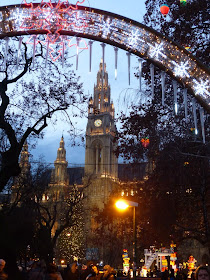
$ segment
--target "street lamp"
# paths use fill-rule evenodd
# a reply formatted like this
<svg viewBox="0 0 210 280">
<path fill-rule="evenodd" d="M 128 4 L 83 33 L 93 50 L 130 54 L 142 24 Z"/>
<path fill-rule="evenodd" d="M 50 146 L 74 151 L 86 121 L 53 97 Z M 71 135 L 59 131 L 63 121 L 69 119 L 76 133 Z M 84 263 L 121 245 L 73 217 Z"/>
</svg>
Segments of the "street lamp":
<svg viewBox="0 0 210 280">
<path fill-rule="evenodd" d="M 125 210 L 129 207 L 133 207 L 133 279 L 136 280 L 136 217 L 135 208 L 138 207 L 138 203 L 136 202 L 131 201 L 122 199 L 119 199 L 115 204 L 116 207 L 121 210 Z"/>
</svg>

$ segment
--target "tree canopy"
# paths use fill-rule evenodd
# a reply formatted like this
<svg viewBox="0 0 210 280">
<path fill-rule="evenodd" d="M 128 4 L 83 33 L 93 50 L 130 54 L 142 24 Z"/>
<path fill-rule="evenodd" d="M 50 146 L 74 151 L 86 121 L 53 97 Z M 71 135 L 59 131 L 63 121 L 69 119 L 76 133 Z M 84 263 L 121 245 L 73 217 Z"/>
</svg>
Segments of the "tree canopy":
<svg viewBox="0 0 210 280">
<path fill-rule="evenodd" d="M 210 220 L 209 213 L 209 154 L 209 116 L 205 111 L 204 116 L 205 141 L 203 141 L 202 128 L 202 118 L 199 111 L 200 107 L 195 104 L 196 112 L 193 116 L 193 99 L 189 95 L 185 104 L 182 85 L 178 85 L 177 98 L 177 104 L 175 104 L 173 82 L 166 72 L 165 81 L 165 96 L 164 103 L 162 102 L 161 71 L 155 67 L 154 91 L 154 98 L 151 97 L 151 85 L 150 66 L 147 62 L 143 62 L 143 70 L 142 74 L 144 79 L 140 100 L 133 105 L 128 116 L 122 113 L 120 120 L 122 127 L 118 135 L 119 147 L 117 152 L 127 161 L 134 163 L 138 163 L 142 161 L 148 161 L 153 168 L 148 170 L 148 180 L 145 180 L 143 190 L 146 198 L 140 202 L 148 206 L 144 210 L 145 223 L 142 227 L 142 233 L 147 232 L 151 236 L 147 239 L 160 244 L 170 240 L 180 241 L 190 236 L 197 239 L 202 243 L 208 245 L 210 239 L 209 224 Z M 205 0 L 201 2 L 197 0 L 190 1 L 184 6 L 178 1 L 167 1 L 170 10 L 166 18 L 160 13 L 161 0 L 146 0 L 146 13 L 144 17 L 144 23 L 171 38 L 187 49 L 204 63 L 208 65 L 209 41 L 207 24 L 210 7 L 209 1 Z M 198 135 L 195 129 L 195 123 L 197 119 Z M 135 198 L 141 197 L 142 191 Z M 187 117 L 185 113 L 187 103 Z M 138 71 L 135 76 L 139 78 Z M 176 111 L 175 105 L 179 107 Z"/>
<path fill-rule="evenodd" d="M 72 118 L 77 114 L 82 114 L 83 110 L 82 106 L 86 100 L 85 96 L 82 89 L 82 85 L 79 81 L 79 79 L 71 68 L 70 64 L 66 62 L 63 68 L 56 62 L 49 60 L 45 67 L 45 55 L 46 47 L 41 44 L 37 45 L 35 59 L 33 59 L 33 55 L 29 45 L 22 41 L 21 49 L 17 51 L 18 39 L 10 39 L 7 54 L 4 47 L 0 53 L 1 73 L 3 77 L 0 83 L 0 99 L 1 97 L 0 111 L 0 190 L 2 190 L 12 176 L 17 176 L 20 172 L 20 168 L 18 162 L 23 145 L 27 138 L 34 139 L 43 135 L 43 131 L 50 121 L 56 122 L 56 112 L 64 112 L 63 119 L 72 125 Z"/>
</svg>

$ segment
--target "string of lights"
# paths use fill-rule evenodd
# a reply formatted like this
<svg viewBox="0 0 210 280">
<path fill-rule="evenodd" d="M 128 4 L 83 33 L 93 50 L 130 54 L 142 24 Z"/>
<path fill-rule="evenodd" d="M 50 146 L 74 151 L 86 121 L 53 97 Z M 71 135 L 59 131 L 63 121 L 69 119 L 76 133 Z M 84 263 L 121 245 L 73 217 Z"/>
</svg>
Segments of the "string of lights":
<svg viewBox="0 0 210 280">
<path fill-rule="evenodd" d="M 168 38 L 148 27 L 132 20 L 112 13 L 82 6 L 68 4 L 68 1 L 55 3 L 45 2 L 42 0 L 41 3 L 29 4 L 2 7 L 0 10 L 0 19 L 2 23 L 0 26 L 0 39 L 20 35 L 46 34 L 45 44 L 48 46 L 47 51 L 51 48 L 53 44 L 60 44 L 60 54 L 56 59 L 60 57 L 65 52 L 66 44 L 70 45 L 67 36 L 75 36 L 103 42 L 110 44 L 149 61 L 160 68 L 190 91 L 188 92 L 197 98 L 199 103 L 209 112 L 210 106 L 209 78 L 210 74 L 209 69 L 200 62 L 189 52 L 184 47 L 180 46 Z"/>
</svg>

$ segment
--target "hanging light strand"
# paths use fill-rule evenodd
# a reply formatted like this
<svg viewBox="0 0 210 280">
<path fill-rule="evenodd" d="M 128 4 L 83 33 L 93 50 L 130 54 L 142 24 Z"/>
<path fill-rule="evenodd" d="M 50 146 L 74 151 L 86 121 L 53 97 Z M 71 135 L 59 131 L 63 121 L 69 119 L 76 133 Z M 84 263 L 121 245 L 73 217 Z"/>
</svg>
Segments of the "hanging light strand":
<svg viewBox="0 0 210 280">
<path fill-rule="evenodd" d="M 49 46 L 50 42 L 51 41 L 47 40 L 47 47 L 46 51 L 45 64 L 45 68 L 47 65 L 48 58 L 49 50 Z"/>
<path fill-rule="evenodd" d="M 164 107 L 165 103 L 164 105 L 165 95 L 165 77 L 166 73 L 163 71 L 161 71 L 161 78 L 162 92 L 162 104 Z"/>
<path fill-rule="evenodd" d="M 89 72 L 91 72 L 92 60 L 92 46 L 93 42 L 91 39 L 89 42 Z"/>
<path fill-rule="evenodd" d="M 200 110 L 200 120 L 201 124 L 202 136 L 203 142 L 205 145 L 205 135 L 204 120 L 204 111 L 202 107 L 200 106 L 199 112 Z"/>
<path fill-rule="evenodd" d="M 81 40 L 78 36 L 76 39 L 77 44 L 76 42 L 77 49 L 76 58 L 76 70 L 78 70 L 78 66 L 79 52 L 79 48 L 80 40 Z"/>
<path fill-rule="evenodd" d="M 16 66 L 18 67 L 21 53 L 21 47 L 23 39 L 22 35 L 21 37 L 20 35 L 19 40 L 18 49 L 17 62 Z"/>
<path fill-rule="evenodd" d="M 117 78 L 117 69 L 118 55 L 118 48 L 116 47 L 114 47 L 115 55 L 115 81 Z"/>
<path fill-rule="evenodd" d="M 7 36 L 5 39 L 5 46 L 4 61 L 4 69 L 6 69 L 7 60 L 8 52 L 9 39 Z"/>
<path fill-rule="evenodd" d="M 150 64 L 150 68 L 151 82 L 151 86 L 152 98 L 154 98 L 154 65 L 152 64 Z"/>
<path fill-rule="evenodd" d="M 193 98 L 192 103 L 193 110 L 193 114 L 195 129 L 195 134 L 197 135 L 198 134 L 197 121 L 196 106 L 196 102 L 195 98 Z"/>
<path fill-rule="evenodd" d="M 64 67 L 65 55 L 65 39 L 63 35 L 62 37 L 62 67 Z"/>
<path fill-rule="evenodd" d="M 33 67 L 34 69 L 35 61 L 36 47 L 36 43 L 37 35 L 33 35 L 33 60 L 32 61 Z"/>
<path fill-rule="evenodd" d="M 174 107 L 175 115 L 179 114 L 178 113 L 178 108 L 177 95 L 177 90 L 178 90 L 177 86 L 178 88 L 177 81 L 173 80 L 173 84 L 174 94 Z"/>
<path fill-rule="evenodd" d="M 142 86 L 141 82 L 142 76 L 142 67 L 143 61 L 140 57 L 138 60 L 139 64 L 139 90 L 142 91 Z"/>
<path fill-rule="evenodd" d="M 126 54 L 128 58 L 128 82 L 130 86 L 130 57 L 131 55 L 128 51 Z"/>
<path fill-rule="evenodd" d="M 184 89 L 183 92 L 184 101 L 185 115 L 185 121 L 187 121 L 188 110 L 187 109 L 187 89 Z"/>
</svg>

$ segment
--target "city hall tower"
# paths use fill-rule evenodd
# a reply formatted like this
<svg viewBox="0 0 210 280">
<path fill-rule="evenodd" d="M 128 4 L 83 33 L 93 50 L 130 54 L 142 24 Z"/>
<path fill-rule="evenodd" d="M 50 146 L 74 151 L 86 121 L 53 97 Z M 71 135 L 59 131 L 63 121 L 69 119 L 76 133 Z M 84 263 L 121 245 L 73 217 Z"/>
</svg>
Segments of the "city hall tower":
<svg viewBox="0 0 210 280">
<path fill-rule="evenodd" d="M 116 134 L 116 127 L 114 117 L 114 106 L 112 100 L 111 102 L 110 86 L 108 83 L 108 74 L 106 71 L 106 65 L 104 62 L 104 70 L 103 67 L 103 62 L 101 61 L 97 75 L 97 82 L 94 86 L 94 96 L 90 98 L 89 102 L 88 113 L 88 121 L 86 131 L 86 143 L 85 166 L 85 174 L 95 174 L 98 178 L 107 177 L 115 179 L 118 177 L 118 165 L 117 158 L 114 152 L 116 145 L 114 142 L 114 138 Z"/>
</svg>

